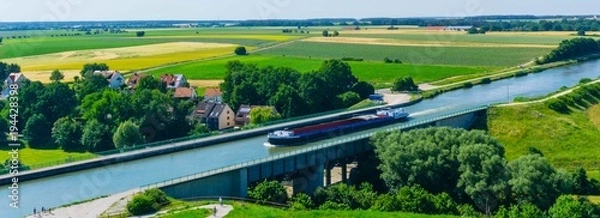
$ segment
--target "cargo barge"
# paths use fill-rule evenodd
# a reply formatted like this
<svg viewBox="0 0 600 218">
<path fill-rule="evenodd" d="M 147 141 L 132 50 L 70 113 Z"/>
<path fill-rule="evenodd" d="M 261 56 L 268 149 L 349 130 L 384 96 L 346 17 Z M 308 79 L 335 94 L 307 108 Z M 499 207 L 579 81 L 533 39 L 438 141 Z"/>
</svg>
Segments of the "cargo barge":
<svg viewBox="0 0 600 218">
<path fill-rule="evenodd" d="M 401 108 L 395 109 L 386 108 L 377 110 L 374 114 L 361 115 L 346 119 L 291 129 L 292 130 L 278 130 L 268 134 L 268 143 L 273 146 L 285 146 L 296 145 L 320 139 L 337 136 L 357 131 L 384 125 L 406 119 L 410 115 Z"/>
</svg>

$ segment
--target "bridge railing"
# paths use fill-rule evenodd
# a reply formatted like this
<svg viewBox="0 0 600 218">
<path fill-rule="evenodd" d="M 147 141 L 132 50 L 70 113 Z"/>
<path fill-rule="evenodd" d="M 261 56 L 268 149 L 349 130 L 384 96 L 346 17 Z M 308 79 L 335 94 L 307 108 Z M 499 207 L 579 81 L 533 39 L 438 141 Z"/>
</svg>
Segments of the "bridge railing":
<svg viewBox="0 0 600 218">
<path fill-rule="evenodd" d="M 231 165 L 186 176 L 176 178 L 164 181 L 141 186 L 140 189 L 144 190 L 152 188 L 159 188 L 177 184 L 223 173 L 244 168 L 289 157 L 339 145 L 367 138 L 368 138 L 381 131 L 374 131 L 352 136 L 330 142 L 311 146 L 297 150 L 287 152 L 245 162 Z M 403 123 L 397 126 L 384 129 L 386 132 L 405 129 L 415 127 L 450 118 L 483 110 L 488 108 L 488 106 L 480 106 L 480 107 L 468 109 L 439 116 L 435 118 L 430 118 L 422 120 Z"/>
</svg>

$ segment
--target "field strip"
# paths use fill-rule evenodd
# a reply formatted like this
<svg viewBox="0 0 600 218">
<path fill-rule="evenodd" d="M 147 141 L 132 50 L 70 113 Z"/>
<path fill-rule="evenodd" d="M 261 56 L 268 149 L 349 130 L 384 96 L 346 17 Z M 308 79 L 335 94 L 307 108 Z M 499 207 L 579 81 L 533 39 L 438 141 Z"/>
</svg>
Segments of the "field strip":
<svg viewBox="0 0 600 218">
<path fill-rule="evenodd" d="M 398 46 L 430 47 L 485 47 L 496 48 L 501 47 L 512 48 L 510 47 L 519 48 L 557 48 L 553 45 L 531 44 L 511 44 L 489 43 L 473 43 L 463 42 L 441 41 L 436 41 L 435 43 L 427 42 L 412 41 L 389 39 L 370 38 L 352 37 L 311 37 L 299 41 L 303 41 L 309 42 L 332 43 L 358 44 L 373 45 Z"/>
</svg>

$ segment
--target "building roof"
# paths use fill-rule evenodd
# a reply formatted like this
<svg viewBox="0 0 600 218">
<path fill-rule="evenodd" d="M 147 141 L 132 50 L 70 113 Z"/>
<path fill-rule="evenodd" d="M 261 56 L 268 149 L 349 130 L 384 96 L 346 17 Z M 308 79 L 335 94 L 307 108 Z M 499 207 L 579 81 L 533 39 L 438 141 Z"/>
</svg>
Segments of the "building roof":
<svg viewBox="0 0 600 218">
<path fill-rule="evenodd" d="M 216 103 L 209 115 L 209 118 L 216 118 L 220 117 L 221 114 L 227 106 L 227 104 L 221 103 Z"/>
<path fill-rule="evenodd" d="M 174 97 L 177 98 L 191 98 L 195 97 L 195 90 L 191 88 L 183 87 L 179 87 L 175 89 Z"/>
<path fill-rule="evenodd" d="M 208 117 L 209 114 L 213 109 L 216 104 L 217 103 L 205 101 L 202 101 L 198 103 L 193 113 L 193 116 L 196 117 L 201 118 Z"/>
<path fill-rule="evenodd" d="M 128 86 L 134 87 L 134 88 L 138 86 L 139 82 L 143 77 L 147 76 L 147 74 L 142 73 L 138 73 L 136 72 L 132 74 L 132 75 L 129 79 L 127 83 Z"/>
<path fill-rule="evenodd" d="M 181 86 L 180 83 L 182 80 L 184 76 L 181 74 L 165 74 L 160 77 L 160 78 L 162 82 L 167 84 L 167 86 L 174 86 L 179 87 Z"/>
<path fill-rule="evenodd" d="M 105 78 L 109 80 L 111 80 L 115 75 L 120 74 L 118 71 L 95 71 L 94 74 L 97 75 L 101 75 Z"/>
<path fill-rule="evenodd" d="M 10 80 L 10 82 L 15 82 L 21 78 L 22 76 L 23 80 L 25 78 L 23 74 L 21 73 L 10 73 L 8 77 L 7 76 L 7 80 Z"/>
<path fill-rule="evenodd" d="M 208 98 L 213 98 L 220 97 L 222 94 L 221 90 L 218 88 L 207 88 L 205 91 L 205 92 L 204 96 Z"/>
</svg>

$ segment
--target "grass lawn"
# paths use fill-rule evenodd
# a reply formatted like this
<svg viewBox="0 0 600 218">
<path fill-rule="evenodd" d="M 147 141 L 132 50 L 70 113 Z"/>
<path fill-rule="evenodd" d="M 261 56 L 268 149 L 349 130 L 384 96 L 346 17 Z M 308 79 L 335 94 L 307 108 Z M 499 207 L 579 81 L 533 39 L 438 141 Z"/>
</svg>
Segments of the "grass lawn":
<svg viewBox="0 0 600 218">
<path fill-rule="evenodd" d="M 391 84 L 394 79 L 401 76 L 412 76 L 417 83 L 434 81 L 454 76 L 475 74 L 498 69 L 494 67 L 445 66 L 441 65 L 424 65 L 402 64 L 385 64 L 381 62 L 369 61 L 361 62 L 347 62 L 351 65 L 354 75 L 361 80 L 369 81 L 377 86 L 383 86 L 387 83 Z M 159 75 L 168 72 L 183 73 L 188 79 L 195 80 L 210 80 L 223 79 L 225 71 L 225 66 L 228 61 L 239 60 L 244 63 L 248 63 L 255 64 L 260 67 L 272 66 L 277 67 L 289 67 L 297 70 L 301 72 L 308 72 L 313 70 L 317 70 L 325 59 L 268 55 L 260 55 L 252 54 L 247 56 L 239 56 L 203 61 L 199 61 L 176 66 L 168 67 L 149 72 L 150 74 Z"/>
<path fill-rule="evenodd" d="M 94 156 L 94 154 L 88 153 L 71 153 L 65 152 L 59 149 L 39 149 L 25 148 L 19 150 L 19 155 L 20 161 L 26 165 L 35 165 L 48 164 L 59 161 L 63 164 L 65 159 L 70 158 L 77 159 L 89 157 Z M 0 160 L 3 161 L 10 158 L 10 149 L 0 149 Z"/>
<path fill-rule="evenodd" d="M 532 104 L 507 107 L 491 108 L 488 113 L 488 127 L 490 134 L 496 138 L 505 146 L 507 159 L 514 159 L 526 154 L 528 147 L 533 146 L 541 150 L 546 158 L 556 167 L 572 170 L 582 166 L 587 170 L 590 177 L 600 179 L 600 129 L 597 124 L 600 123 L 600 105 L 596 105 L 587 111 L 575 111 L 570 114 L 560 114 L 548 108 L 543 104 Z"/>
<path fill-rule="evenodd" d="M 161 218 L 194 218 L 207 217 L 213 214 L 212 213 L 210 210 L 206 209 L 190 209 L 186 210 L 178 211 L 177 213 L 173 213 L 167 214 L 163 216 L 158 216 Z"/>
<path fill-rule="evenodd" d="M 406 63 L 414 64 L 437 65 L 470 66 L 505 67 L 511 67 L 531 61 L 535 58 L 547 53 L 552 49 L 548 48 L 519 48 L 501 47 L 497 48 L 483 47 L 453 47 L 431 46 L 395 46 L 377 45 L 336 43 L 308 42 L 294 42 L 271 49 L 261 51 L 260 54 L 265 54 L 278 55 L 325 58 L 337 58 L 350 57 L 383 62 L 384 58 L 398 59 Z"/>
</svg>

